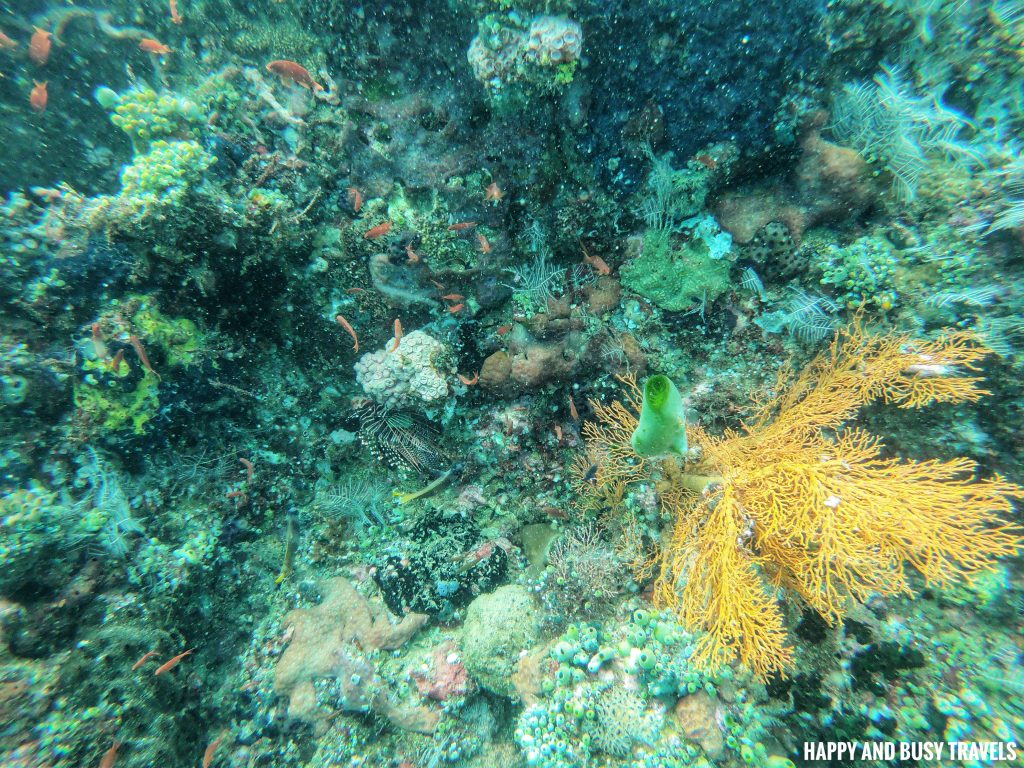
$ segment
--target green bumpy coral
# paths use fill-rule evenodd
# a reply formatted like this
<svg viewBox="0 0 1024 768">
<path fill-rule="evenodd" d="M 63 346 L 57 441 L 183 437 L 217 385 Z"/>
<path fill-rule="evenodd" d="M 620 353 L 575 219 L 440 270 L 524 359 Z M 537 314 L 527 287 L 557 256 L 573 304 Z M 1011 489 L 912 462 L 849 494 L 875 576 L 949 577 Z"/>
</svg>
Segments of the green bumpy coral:
<svg viewBox="0 0 1024 768">
<path fill-rule="evenodd" d="M 162 375 L 146 369 L 126 338 L 117 339 L 122 353 L 119 360 L 111 349 L 103 360 L 95 356 L 91 342 L 84 345 L 83 352 L 90 355 L 82 363 L 83 376 L 74 385 L 74 402 L 78 411 L 77 422 L 88 432 L 117 432 L 130 429 L 134 434 L 143 434 L 147 425 L 159 411 L 159 386 Z M 195 364 L 203 348 L 202 336 L 194 322 L 186 318 L 174 318 L 163 315 L 148 296 L 129 296 L 125 306 L 138 305 L 130 320 L 133 331 L 151 359 L 151 364 L 160 366 L 164 376 L 173 374 L 174 369 Z"/>
<path fill-rule="evenodd" d="M 161 137 L 194 138 L 198 137 L 198 126 L 204 119 L 203 110 L 193 101 L 170 94 L 158 94 L 148 87 L 117 94 L 105 88 L 97 92 L 97 98 L 104 104 L 114 103 L 111 122 L 129 136 L 137 153 L 145 153 L 150 147 L 152 141 Z"/>
<path fill-rule="evenodd" d="M 193 321 L 187 318 L 171 318 L 161 313 L 148 297 L 129 297 L 129 301 L 139 299 L 141 308 L 132 316 L 132 324 L 140 337 L 144 339 L 146 344 L 151 346 L 155 345 L 162 352 L 167 364 L 172 367 L 194 365 L 197 361 L 197 357 L 201 349 L 201 334 Z"/>
<path fill-rule="evenodd" d="M 0 571 L 0 593 L 9 596 L 28 585 L 42 581 L 63 585 L 73 560 L 60 556 L 72 535 L 84 536 L 95 532 L 103 523 L 72 514 L 71 508 L 55 493 L 33 480 L 28 487 L 12 490 L 0 497 L 0 560 L 5 564 Z"/>
<path fill-rule="evenodd" d="M 144 373 L 134 386 L 120 384 L 114 380 L 128 377 L 128 366 L 122 363 L 118 371 L 110 371 L 110 378 L 101 378 L 94 373 L 89 373 L 74 386 L 74 400 L 80 422 L 88 425 L 89 431 L 116 432 L 130 428 L 133 433 L 142 435 L 147 424 L 159 411 L 158 380 L 155 374 Z"/>
<path fill-rule="evenodd" d="M 119 214 L 128 222 L 140 223 L 149 216 L 165 213 L 180 204 L 190 189 L 201 181 L 204 173 L 217 159 L 192 140 L 174 141 L 156 140 L 152 144 L 148 153 L 139 155 L 122 172 L 122 188 L 115 200 Z"/>
<path fill-rule="evenodd" d="M 691 239 L 677 247 L 673 247 L 668 230 L 651 228 L 645 234 L 642 254 L 621 268 L 622 284 L 667 311 L 688 311 L 714 301 L 729 288 L 730 262 L 714 251 L 712 245 L 700 238 Z"/>
<path fill-rule="evenodd" d="M 846 246 L 827 245 L 818 254 L 818 267 L 822 273 L 821 284 L 833 286 L 841 303 L 851 310 L 863 306 L 872 307 L 886 311 L 894 307 L 898 299 L 898 293 L 893 283 L 896 272 L 897 259 L 888 243 L 880 238 L 865 236 Z"/>
<path fill-rule="evenodd" d="M 523 711 L 514 735 L 530 768 L 588 768 L 596 765 L 629 768 L 670 768 L 784 764 L 785 758 L 771 754 L 762 742 L 772 721 L 772 707 L 759 698 L 748 694 L 732 669 L 725 666 L 714 679 L 689 664 L 696 640 L 668 615 L 636 610 L 629 622 L 602 627 L 592 624 L 573 624 L 549 650 L 549 673 L 541 682 L 541 700 Z M 678 701 L 700 702 L 705 719 L 682 727 L 671 712 Z M 718 698 L 718 685 L 725 684 L 734 692 L 729 706 Z"/>
</svg>

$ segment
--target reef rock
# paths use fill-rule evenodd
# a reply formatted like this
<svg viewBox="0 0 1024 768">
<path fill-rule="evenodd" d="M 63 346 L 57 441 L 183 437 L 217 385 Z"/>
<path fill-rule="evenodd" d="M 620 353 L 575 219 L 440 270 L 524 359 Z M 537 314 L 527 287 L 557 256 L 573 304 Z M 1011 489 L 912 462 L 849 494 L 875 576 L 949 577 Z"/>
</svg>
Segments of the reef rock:
<svg viewBox="0 0 1024 768">
<path fill-rule="evenodd" d="M 754 184 L 722 194 L 713 204 L 714 215 L 724 230 L 729 232 L 736 243 L 745 245 L 753 241 L 756 235 L 772 222 L 781 222 L 797 243 L 806 229 L 822 223 L 841 223 L 858 217 L 871 205 L 877 194 L 868 163 L 855 151 L 832 143 L 822 138 L 817 128 L 811 128 L 802 140 L 802 155 L 789 178 L 782 183 L 777 180 Z"/>
<path fill-rule="evenodd" d="M 397 649 L 410 639 L 427 620 L 427 615 L 409 614 L 395 624 L 382 605 L 368 601 L 346 578 L 338 577 L 323 584 L 323 601 L 315 607 L 293 610 L 284 619 L 290 627 L 291 641 L 278 663 L 274 675 L 274 691 L 289 700 L 288 716 L 314 724 L 320 731 L 326 727 L 331 710 L 321 706 L 316 685 L 318 681 L 332 680 L 327 696 L 339 710 L 357 712 L 373 712 L 387 719 L 397 727 L 424 733 L 432 732 L 440 716 L 425 706 L 394 702 L 378 677 L 373 659 L 373 651 Z"/>
<path fill-rule="evenodd" d="M 463 632 L 464 663 L 469 673 L 481 686 L 494 693 L 508 697 L 516 696 L 513 679 L 522 654 L 537 643 L 540 631 L 540 613 L 528 589 L 522 585 L 512 584 L 501 587 L 490 594 L 482 595 L 472 602 L 467 609 Z"/>
<path fill-rule="evenodd" d="M 674 709 L 674 715 L 686 737 L 700 745 L 710 759 L 717 760 L 725 756 L 725 743 L 723 733 L 717 722 L 717 714 L 719 707 L 717 700 L 705 692 L 701 691 L 684 697 L 677 702 Z"/>
</svg>

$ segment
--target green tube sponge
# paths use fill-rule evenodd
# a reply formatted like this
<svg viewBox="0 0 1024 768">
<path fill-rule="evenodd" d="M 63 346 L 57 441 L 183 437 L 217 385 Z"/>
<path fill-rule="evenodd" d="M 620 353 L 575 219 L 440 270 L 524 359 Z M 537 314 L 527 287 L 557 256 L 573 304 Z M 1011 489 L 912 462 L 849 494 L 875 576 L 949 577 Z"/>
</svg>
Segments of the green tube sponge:
<svg viewBox="0 0 1024 768">
<path fill-rule="evenodd" d="M 681 395 L 673 383 L 665 375 L 655 375 L 646 379 L 639 423 L 631 438 L 631 444 L 637 455 L 644 457 L 658 456 L 670 453 L 685 456 L 687 452 L 687 443 L 684 410 Z"/>
</svg>

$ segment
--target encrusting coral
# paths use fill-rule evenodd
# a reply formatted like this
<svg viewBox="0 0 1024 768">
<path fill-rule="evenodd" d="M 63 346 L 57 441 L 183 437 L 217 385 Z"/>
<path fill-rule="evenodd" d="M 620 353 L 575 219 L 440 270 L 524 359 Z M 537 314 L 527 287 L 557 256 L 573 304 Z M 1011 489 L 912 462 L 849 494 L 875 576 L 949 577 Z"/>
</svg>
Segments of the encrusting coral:
<svg viewBox="0 0 1024 768">
<path fill-rule="evenodd" d="M 306 609 L 297 609 L 288 614 L 285 620 L 291 627 L 291 641 L 275 669 L 274 690 L 289 699 L 288 716 L 323 726 L 330 714 L 318 701 L 317 684 L 327 680 L 336 681 L 330 696 L 343 711 L 373 712 L 387 719 L 399 728 L 430 733 L 440 717 L 427 707 L 395 702 L 378 676 L 370 654 L 377 650 L 391 650 L 402 647 L 428 620 L 424 614 L 410 613 L 394 624 L 382 605 L 368 601 L 346 578 L 330 579 L 323 587 L 324 599 L 320 605 Z"/>
<path fill-rule="evenodd" d="M 696 648 L 694 660 L 712 669 L 737 657 L 761 678 L 784 672 L 794 662 L 775 589 L 790 589 L 832 624 L 844 617 L 852 600 L 862 602 L 874 594 L 911 593 L 907 564 L 921 573 L 927 585 L 945 586 L 955 577 L 972 577 L 1021 549 L 1020 531 L 1002 519 L 1024 490 L 998 476 L 976 481 L 970 459 L 920 461 L 882 458 L 882 440 L 858 428 L 845 425 L 863 405 L 878 400 L 904 408 L 978 400 L 984 393 L 978 376 L 968 375 L 988 352 L 971 333 L 954 331 L 924 343 L 903 335 L 872 336 L 858 323 L 838 335 L 831 346 L 739 432 L 729 430 L 719 438 L 691 425 L 688 440 L 702 450 L 700 458 L 682 469 L 672 457 L 661 462 L 663 507 L 674 515 L 675 524 L 664 542 L 653 596 L 657 605 L 676 609 L 685 627 L 705 631 Z M 627 435 L 637 426 L 635 388 L 630 409 L 620 404 L 594 407 L 600 423 L 586 428 L 589 460 L 598 465 L 595 483 L 580 485 L 595 494 L 601 485 L 651 477 L 656 459 L 629 464 Z"/>
</svg>

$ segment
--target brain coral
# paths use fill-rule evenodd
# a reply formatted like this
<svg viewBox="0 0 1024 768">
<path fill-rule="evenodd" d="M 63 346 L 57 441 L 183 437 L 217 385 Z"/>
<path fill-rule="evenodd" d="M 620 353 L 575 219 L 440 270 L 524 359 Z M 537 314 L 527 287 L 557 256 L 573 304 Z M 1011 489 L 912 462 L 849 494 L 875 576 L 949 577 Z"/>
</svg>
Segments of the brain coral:
<svg viewBox="0 0 1024 768">
<path fill-rule="evenodd" d="M 447 346 L 424 332 L 416 330 L 403 337 L 397 347 L 394 339 L 390 340 L 382 350 L 364 355 L 355 365 L 356 377 L 368 396 L 382 404 L 393 408 L 437 403 L 445 399 L 449 393 L 448 378 L 451 373 L 451 353 Z"/>
</svg>

